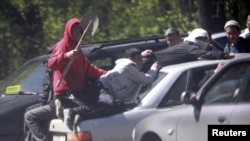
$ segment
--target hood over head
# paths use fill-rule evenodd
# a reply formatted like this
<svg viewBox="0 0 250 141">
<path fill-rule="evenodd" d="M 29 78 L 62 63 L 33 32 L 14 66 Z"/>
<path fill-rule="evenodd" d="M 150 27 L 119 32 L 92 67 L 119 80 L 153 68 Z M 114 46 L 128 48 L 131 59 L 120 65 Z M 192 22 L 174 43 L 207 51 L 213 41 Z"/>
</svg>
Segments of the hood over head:
<svg viewBox="0 0 250 141">
<path fill-rule="evenodd" d="M 63 39 L 64 39 L 66 46 L 67 44 L 70 49 L 76 48 L 75 47 L 77 43 L 74 41 L 73 40 L 72 34 L 71 31 L 73 25 L 76 24 L 80 24 L 80 19 L 76 18 L 72 18 L 68 20 L 65 27 Z"/>
</svg>

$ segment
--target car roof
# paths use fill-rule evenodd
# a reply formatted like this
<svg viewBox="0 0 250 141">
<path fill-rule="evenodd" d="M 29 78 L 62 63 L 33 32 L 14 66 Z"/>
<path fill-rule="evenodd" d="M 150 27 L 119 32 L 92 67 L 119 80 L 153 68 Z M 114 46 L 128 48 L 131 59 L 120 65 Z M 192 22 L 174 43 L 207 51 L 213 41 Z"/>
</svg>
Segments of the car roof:
<svg viewBox="0 0 250 141">
<path fill-rule="evenodd" d="M 183 63 L 175 64 L 163 67 L 161 70 L 161 71 L 166 72 L 172 71 L 176 71 L 185 69 L 186 70 L 192 68 L 198 67 L 199 66 L 203 66 L 209 64 L 219 63 L 220 62 L 224 60 L 198 60 L 196 61 L 187 62 Z"/>
<path fill-rule="evenodd" d="M 131 48 L 137 48 L 141 50 L 150 49 L 154 51 L 162 49 L 167 47 L 168 46 L 163 35 L 151 35 L 149 36 L 132 38 L 116 40 L 106 41 L 100 42 L 88 43 L 80 45 L 81 48 L 84 53 L 89 60 L 95 60 L 108 56 L 114 56 L 121 57 L 126 49 Z M 45 59 L 49 57 L 49 55 L 52 51 L 52 47 L 48 47 L 48 52 L 38 57 L 32 58 L 31 60 L 41 59 Z"/>
<path fill-rule="evenodd" d="M 231 61 L 231 63 L 241 61 L 246 61 L 250 59 L 250 53 L 240 53 L 236 55 L 236 57 L 229 60 L 228 61 L 229 64 Z"/>
<path fill-rule="evenodd" d="M 210 38 L 215 39 L 223 37 L 226 37 L 226 33 L 224 32 L 217 32 L 219 33 L 215 33 L 210 36 L 212 37 Z"/>
<path fill-rule="evenodd" d="M 149 37 L 145 37 L 129 39 L 119 40 L 104 42 L 96 43 L 92 43 L 81 45 L 81 48 L 86 56 L 90 61 L 95 61 L 101 59 L 106 59 L 102 61 L 104 62 L 108 57 L 108 67 L 104 66 L 98 66 L 100 67 L 104 67 L 102 68 L 107 69 L 111 68 L 115 60 L 121 57 L 126 49 L 134 47 L 140 49 L 140 50 L 149 49 L 156 50 L 164 48 L 166 48 L 167 45 L 164 39 L 164 37 L 160 36 L 151 36 Z M 25 68 L 30 65 L 35 63 L 42 62 L 48 59 L 52 51 L 51 48 L 47 52 L 47 53 L 34 58 L 28 60 L 13 72 L 9 75 L 2 81 L 1 80 L 1 84 L 6 83 L 6 84 L 11 81 L 13 81 L 13 76 L 18 76 L 21 71 L 25 71 Z"/>
<path fill-rule="evenodd" d="M 244 61 L 250 60 L 250 53 L 240 53 L 238 54 L 237 54 L 235 58 L 229 59 L 224 59 L 208 60 L 200 60 L 188 62 L 176 64 L 171 65 L 163 67 L 161 70 L 161 71 L 166 72 L 171 71 L 169 70 L 173 71 L 177 71 L 181 69 L 187 69 L 194 68 L 200 66 L 202 66 L 206 64 L 212 64 L 221 62 L 225 62 L 226 64 L 224 65 L 228 64 Z"/>
</svg>

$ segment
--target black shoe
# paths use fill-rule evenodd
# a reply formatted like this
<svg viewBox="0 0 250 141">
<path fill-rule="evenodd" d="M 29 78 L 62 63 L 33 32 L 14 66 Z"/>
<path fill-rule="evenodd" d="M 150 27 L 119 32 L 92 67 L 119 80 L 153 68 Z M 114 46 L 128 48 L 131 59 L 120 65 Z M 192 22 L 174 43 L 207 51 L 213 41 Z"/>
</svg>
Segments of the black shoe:
<svg viewBox="0 0 250 141">
<path fill-rule="evenodd" d="M 72 130 L 73 130 L 73 127 L 76 113 L 75 115 L 75 112 L 71 109 L 64 109 L 63 114 L 64 112 L 64 122 L 69 129 Z"/>
</svg>

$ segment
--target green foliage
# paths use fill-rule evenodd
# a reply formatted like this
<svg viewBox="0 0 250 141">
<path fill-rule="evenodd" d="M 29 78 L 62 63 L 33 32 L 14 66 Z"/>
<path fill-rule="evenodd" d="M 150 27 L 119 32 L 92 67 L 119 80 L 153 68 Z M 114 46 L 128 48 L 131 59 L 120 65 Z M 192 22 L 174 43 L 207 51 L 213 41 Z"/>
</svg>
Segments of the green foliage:
<svg viewBox="0 0 250 141">
<path fill-rule="evenodd" d="M 226 1 L 225 5 L 226 15 L 227 20 L 233 19 L 238 21 L 241 24 L 242 28 L 245 28 L 245 23 L 247 14 L 249 14 L 249 12 L 250 2 L 246 0 L 224 0 Z"/>
<path fill-rule="evenodd" d="M 2 66 L 0 70 L 0 79 L 2 79 L 11 72 L 13 71 L 27 60 L 42 54 L 46 51 L 47 47 L 51 46 L 62 37 L 65 23 L 69 18 L 74 17 L 81 18 L 84 13 L 88 10 L 93 10 L 99 15 L 100 23 L 95 35 L 92 37 L 88 37 L 85 42 L 103 41 L 116 39 L 127 38 L 138 36 L 145 36 L 153 34 L 162 34 L 168 27 L 177 27 L 183 34 L 198 26 L 197 0 L 196 1 L 188 0 L 169 1 L 155 0 L 96 0 L 89 1 L 83 0 L 76 0 L 72 1 L 66 0 L 51 0 L 47 1 L 35 0 L 1 0 L 0 5 L 0 29 L 1 33 L 0 38 L 0 51 L 1 55 L 0 64 Z M 193 8 L 186 4 L 187 3 L 194 2 Z M 230 4 L 227 4 L 227 9 L 230 10 Z M 191 9 L 187 13 L 186 9 Z M 227 0 L 231 2 L 236 0 Z"/>
<path fill-rule="evenodd" d="M 182 12 L 178 9 L 174 10 L 168 11 L 167 10 L 165 16 L 163 20 L 164 20 L 165 25 L 163 25 L 161 29 L 167 30 L 165 29 L 169 27 L 174 27 L 178 29 L 179 29 L 180 32 L 184 34 L 193 29 L 197 27 L 198 27 L 197 18 L 197 13 L 192 13 L 189 15 L 188 16 L 181 13 Z"/>
</svg>

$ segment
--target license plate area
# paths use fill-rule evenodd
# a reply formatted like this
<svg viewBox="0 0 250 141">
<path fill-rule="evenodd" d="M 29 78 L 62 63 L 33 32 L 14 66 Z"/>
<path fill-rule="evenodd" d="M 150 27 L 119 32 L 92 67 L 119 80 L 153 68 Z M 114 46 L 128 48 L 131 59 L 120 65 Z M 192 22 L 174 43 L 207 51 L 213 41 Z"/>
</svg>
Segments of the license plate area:
<svg viewBox="0 0 250 141">
<path fill-rule="evenodd" d="M 62 135 L 53 135 L 52 140 L 53 141 L 66 141 L 66 136 Z"/>
</svg>

